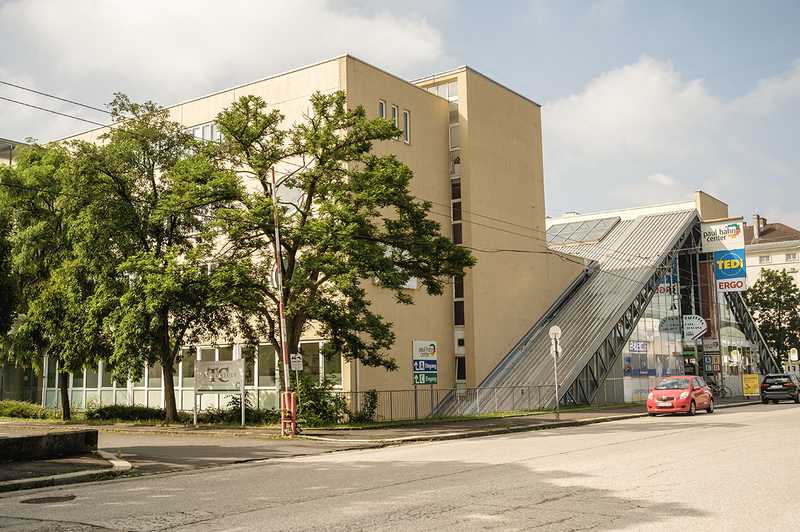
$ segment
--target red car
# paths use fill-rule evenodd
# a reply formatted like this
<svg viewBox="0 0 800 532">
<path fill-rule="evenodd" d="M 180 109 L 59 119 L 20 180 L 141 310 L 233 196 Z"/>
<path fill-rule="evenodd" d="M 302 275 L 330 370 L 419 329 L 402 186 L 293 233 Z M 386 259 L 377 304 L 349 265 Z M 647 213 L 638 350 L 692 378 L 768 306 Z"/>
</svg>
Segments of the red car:
<svg viewBox="0 0 800 532">
<path fill-rule="evenodd" d="M 646 402 L 647 410 L 650 416 L 654 416 L 659 413 L 668 413 L 685 412 L 690 416 L 695 414 L 698 409 L 704 409 L 709 413 L 714 412 L 714 401 L 711 390 L 701 377 L 689 375 L 665 377 L 655 387 L 651 389 Z"/>
</svg>

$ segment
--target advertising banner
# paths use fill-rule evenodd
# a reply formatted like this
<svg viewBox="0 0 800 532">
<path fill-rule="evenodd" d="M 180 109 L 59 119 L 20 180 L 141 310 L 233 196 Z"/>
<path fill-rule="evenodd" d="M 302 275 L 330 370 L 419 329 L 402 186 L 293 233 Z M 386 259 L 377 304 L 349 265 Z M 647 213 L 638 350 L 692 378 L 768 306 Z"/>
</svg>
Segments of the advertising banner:
<svg viewBox="0 0 800 532">
<path fill-rule="evenodd" d="M 743 291 L 747 289 L 746 269 L 745 260 L 745 253 L 742 248 L 741 250 L 720 251 L 714 252 L 716 286 L 718 291 L 723 292 Z"/>
<path fill-rule="evenodd" d="M 707 253 L 730 250 L 744 249 L 743 218 L 739 217 L 716 221 L 701 223 L 702 252 Z"/>
<path fill-rule="evenodd" d="M 757 396 L 760 394 L 759 389 L 759 379 L 757 374 L 743 374 L 742 379 L 744 395 L 746 396 L 753 395 Z"/>
</svg>

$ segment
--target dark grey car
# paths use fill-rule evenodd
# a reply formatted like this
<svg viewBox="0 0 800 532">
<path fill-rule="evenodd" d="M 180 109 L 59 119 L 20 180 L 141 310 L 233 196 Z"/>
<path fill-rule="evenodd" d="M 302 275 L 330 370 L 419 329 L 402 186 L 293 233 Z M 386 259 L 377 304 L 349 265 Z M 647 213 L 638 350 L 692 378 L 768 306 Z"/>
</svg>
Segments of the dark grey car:
<svg viewBox="0 0 800 532">
<path fill-rule="evenodd" d="M 787 374 L 770 374 L 765 376 L 760 388 L 760 394 L 762 403 L 767 404 L 770 400 L 776 404 L 782 399 L 791 399 L 796 403 L 800 403 L 800 381 L 794 373 Z"/>
</svg>

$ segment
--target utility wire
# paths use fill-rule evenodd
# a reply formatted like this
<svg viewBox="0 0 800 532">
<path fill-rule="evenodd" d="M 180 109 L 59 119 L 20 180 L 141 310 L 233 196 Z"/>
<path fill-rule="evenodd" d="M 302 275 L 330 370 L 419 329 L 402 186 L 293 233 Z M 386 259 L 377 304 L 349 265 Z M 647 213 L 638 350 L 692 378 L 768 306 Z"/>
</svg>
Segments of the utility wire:
<svg viewBox="0 0 800 532">
<path fill-rule="evenodd" d="M 50 113 L 81 121 L 102 127 L 108 127 L 107 125 L 63 113 L 38 106 L 22 102 L 8 98 L 0 96 L 0 99 L 21 105 L 44 111 Z"/>
<path fill-rule="evenodd" d="M 77 102 L 56 96 L 14 84 L 4 81 L 0 80 L 0 84 L 2 84 L 26 91 L 44 96 L 50 98 L 55 99 L 96 111 L 111 115 L 112 113 L 107 110 L 98 108 Z"/>
</svg>

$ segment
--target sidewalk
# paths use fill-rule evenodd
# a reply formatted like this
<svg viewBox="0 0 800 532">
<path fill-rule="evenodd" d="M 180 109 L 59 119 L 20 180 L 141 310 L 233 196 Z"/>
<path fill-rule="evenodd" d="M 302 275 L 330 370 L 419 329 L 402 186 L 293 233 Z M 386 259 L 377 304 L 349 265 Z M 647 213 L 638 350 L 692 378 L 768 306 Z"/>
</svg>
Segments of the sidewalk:
<svg viewBox="0 0 800 532">
<path fill-rule="evenodd" d="M 98 456 L 90 452 L 80 456 L 46 460 L 0 463 L 0 492 L 37 487 L 68 484 L 114 477 L 131 469 L 130 474 L 142 474 L 278 458 L 318 454 L 338 451 L 379 447 L 389 444 L 457 439 L 597 423 L 647 416 L 644 405 L 561 411 L 558 421 L 554 412 L 522 416 L 400 425 L 375 428 L 339 430 L 305 429 L 296 438 L 281 438 L 279 428 L 263 427 L 226 428 L 129 424 L 101 425 L 0 421 L 0 436 L 14 437 L 55 430 L 60 431 L 92 428 L 100 431 Z M 739 397 L 715 401 L 718 408 L 761 404 L 758 400 Z"/>
</svg>

